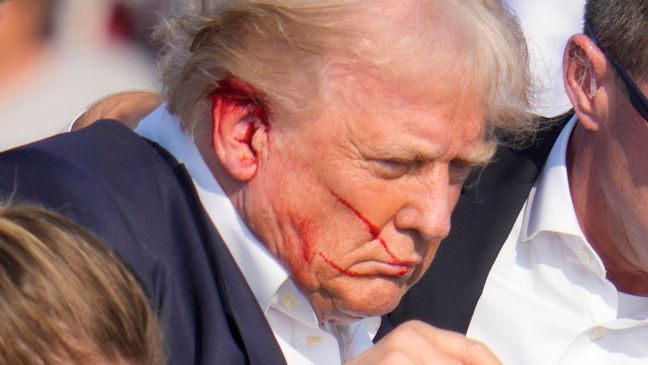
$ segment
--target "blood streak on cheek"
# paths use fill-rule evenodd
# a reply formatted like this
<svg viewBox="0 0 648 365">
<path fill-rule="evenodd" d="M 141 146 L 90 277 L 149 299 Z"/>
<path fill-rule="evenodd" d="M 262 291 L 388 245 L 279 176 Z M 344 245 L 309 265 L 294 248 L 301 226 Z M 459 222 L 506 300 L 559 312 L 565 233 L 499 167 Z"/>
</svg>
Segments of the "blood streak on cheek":
<svg viewBox="0 0 648 365">
<path fill-rule="evenodd" d="M 359 273 L 352 270 L 344 269 L 326 256 L 320 251 L 315 253 L 314 250 L 318 228 L 314 221 L 304 220 L 301 221 L 293 221 L 294 225 L 295 226 L 302 245 L 302 253 L 304 262 L 311 264 L 315 255 L 319 255 L 325 262 L 336 270 L 343 274 L 351 277 L 355 277 L 359 275 Z"/>
<path fill-rule="evenodd" d="M 374 224 L 370 221 L 360 212 L 348 202 L 342 198 L 332 191 L 329 192 L 341 203 L 353 212 L 367 227 L 370 233 L 373 238 L 378 240 L 386 252 L 390 257 L 396 264 L 400 263 L 401 261 L 390 249 L 387 243 L 380 235 L 380 229 Z M 406 273 L 401 275 L 405 275 Z"/>
<path fill-rule="evenodd" d="M 297 232 L 301 240 L 302 246 L 302 253 L 304 261 L 310 263 L 312 262 L 312 258 L 314 257 L 313 250 L 315 244 L 316 228 L 312 221 L 303 220 L 295 224 L 297 228 Z"/>
<path fill-rule="evenodd" d="M 359 273 L 352 270 L 344 269 L 328 258 L 320 251 L 321 252 L 318 252 L 319 256 L 327 263 L 331 266 L 338 271 L 343 274 L 351 277 L 355 277 L 360 275 Z"/>
</svg>

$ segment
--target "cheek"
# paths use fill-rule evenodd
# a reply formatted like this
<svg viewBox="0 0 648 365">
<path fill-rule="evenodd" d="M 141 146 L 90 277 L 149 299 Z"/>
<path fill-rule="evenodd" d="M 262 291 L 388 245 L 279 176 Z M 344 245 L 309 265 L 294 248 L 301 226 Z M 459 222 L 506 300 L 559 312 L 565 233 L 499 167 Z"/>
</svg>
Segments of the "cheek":
<svg viewBox="0 0 648 365">
<path fill-rule="evenodd" d="M 343 229 L 336 229 L 337 225 L 332 222 L 328 221 L 326 217 L 322 217 L 321 221 L 304 219 L 291 221 L 297 237 L 288 249 L 290 253 L 289 265 L 296 280 L 306 286 L 320 285 L 322 280 L 328 280 L 340 275 L 351 277 L 355 277 L 359 274 L 345 267 L 345 255 L 354 248 L 351 242 L 362 242 L 359 238 L 355 240 L 349 238 Z"/>
<path fill-rule="evenodd" d="M 329 190 L 331 194 L 339 203 L 350 211 L 359 223 L 366 229 L 372 239 L 378 241 L 387 255 L 388 255 L 393 263 L 401 263 L 401 261 L 393 252 L 388 243 L 381 235 L 381 229 L 369 219 L 367 217 L 364 213 L 359 210 L 346 200 L 333 191 Z"/>
<path fill-rule="evenodd" d="M 330 258 L 325 255 L 322 251 L 317 251 L 318 255 L 325 264 L 338 273 L 345 276 L 350 277 L 356 277 L 360 275 L 358 272 L 349 269 L 345 269 L 340 266 L 337 262 Z"/>
<path fill-rule="evenodd" d="M 325 232 L 322 228 L 322 223 L 329 228 L 331 227 L 324 222 L 318 222 L 310 220 L 301 220 L 294 224 L 295 230 L 298 236 L 297 243 L 293 248 L 291 262 L 294 274 L 302 276 L 309 273 L 318 276 L 328 276 L 332 274 L 341 274 L 352 277 L 357 276 L 352 270 L 344 269 L 340 258 L 344 256 L 345 250 L 349 247 L 338 247 L 339 242 L 345 242 L 347 241 L 337 236 L 337 231 L 329 231 Z"/>
<path fill-rule="evenodd" d="M 315 255 L 315 245 L 316 239 L 319 233 L 319 229 L 318 225 L 314 222 L 307 220 L 302 220 L 295 225 L 298 237 L 301 244 L 301 250 L 298 249 L 294 252 L 301 253 L 301 258 L 303 263 L 307 264 L 311 264 Z"/>
<path fill-rule="evenodd" d="M 288 240 L 288 246 L 284 248 L 284 263 L 289 269 L 295 282 L 303 289 L 313 289 L 319 287 L 322 276 L 322 260 L 320 254 L 322 248 L 320 247 L 321 243 L 326 241 L 320 221 L 311 219 L 295 218 L 291 218 L 290 222 L 293 232 L 292 239 Z"/>
</svg>

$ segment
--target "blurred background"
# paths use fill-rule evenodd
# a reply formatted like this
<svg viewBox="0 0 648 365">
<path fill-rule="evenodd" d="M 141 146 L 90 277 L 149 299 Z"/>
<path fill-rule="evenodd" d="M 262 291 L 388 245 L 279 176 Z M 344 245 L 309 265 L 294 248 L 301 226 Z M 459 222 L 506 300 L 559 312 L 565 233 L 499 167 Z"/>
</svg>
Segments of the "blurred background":
<svg viewBox="0 0 648 365">
<path fill-rule="evenodd" d="M 51 135 L 61 131 L 92 102 L 105 95 L 122 90 L 158 90 L 155 72 L 155 47 L 150 40 L 152 29 L 166 9 L 171 0 L 6 0 L 0 7 L 0 151 Z"/>
<path fill-rule="evenodd" d="M 179 0 L 5 0 L 0 7 L 0 151 L 52 135 L 61 131 L 90 104 L 102 96 L 122 90 L 158 90 L 155 72 L 155 45 L 151 43 L 152 29 L 162 16 L 167 15 L 171 3 Z M 563 90 L 561 67 L 563 49 L 569 36 L 580 31 L 584 0 L 503 0 L 519 17 L 528 42 L 536 89 L 540 90 L 535 112 L 547 116 L 557 115 L 569 109 L 570 105 Z"/>
<path fill-rule="evenodd" d="M 562 64 L 564 49 L 569 38 L 573 34 L 582 32 L 582 22 L 585 0 L 503 0 L 518 17 L 526 39 L 530 57 L 530 64 L 534 79 L 534 87 L 539 92 L 533 112 L 548 117 L 554 117 L 571 109 L 571 104 L 564 90 L 562 71 Z"/>
</svg>

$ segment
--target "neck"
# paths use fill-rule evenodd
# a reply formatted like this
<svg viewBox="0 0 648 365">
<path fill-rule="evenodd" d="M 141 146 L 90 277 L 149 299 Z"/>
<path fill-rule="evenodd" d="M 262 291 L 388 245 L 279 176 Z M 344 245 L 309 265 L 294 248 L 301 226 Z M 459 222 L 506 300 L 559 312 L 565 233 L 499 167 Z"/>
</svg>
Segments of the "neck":
<svg viewBox="0 0 648 365">
<path fill-rule="evenodd" d="M 632 247 L 629 236 L 626 232 L 624 221 L 618 213 L 616 208 L 619 202 L 615 201 L 607 193 L 606 183 L 610 180 L 608 173 L 612 167 L 606 165 L 605 152 L 605 145 L 600 143 L 601 139 L 606 137 L 584 129 L 581 125 L 577 124 L 570 139 L 567 156 L 567 164 L 571 194 L 579 224 L 588 242 L 600 257 L 606 269 L 607 277 L 616 287 L 620 291 L 635 295 L 648 296 L 648 273 L 634 264 L 633 258 L 628 257 L 628 248 Z"/>
<path fill-rule="evenodd" d="M 213 147 L 211 132 L 208 127 L 200 127 L 193 133 L 194 141 L 198 150 L 213 176 L 214 176 L 239 215 L 245 222 L 246 226 L 256 237 L 263 244 L 275 255 L 276 248 L 268 245 L 267 242 L 273 242 L 261 233 L 262 229 L 253 222 L 265 222 L 269 221 L 272 214 L 270 209 L 267 208 L 267 202 L 258 199 L 254 199 L 254 195 L 249 192 L 250 186 L 250 182 L 242 182 L 235 179 L 220 162 Z M 260 215 L 263 217 L 255 217 L 255 215 Z"/>
</svg>

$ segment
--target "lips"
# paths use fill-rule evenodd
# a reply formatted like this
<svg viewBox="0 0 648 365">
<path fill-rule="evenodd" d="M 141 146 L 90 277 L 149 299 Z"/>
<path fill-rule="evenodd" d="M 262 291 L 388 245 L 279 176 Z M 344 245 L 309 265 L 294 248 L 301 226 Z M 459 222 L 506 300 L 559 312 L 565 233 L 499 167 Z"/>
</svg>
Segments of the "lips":
<svg viewBox="0 0 648 365">
<path fill-rule="evenodd" d="M 356 276 L 372 276 L 376 275 L 383 276 L 389 276 L 401 278 L 409 277 L 417 267 L 417 263 L 413 262 L 402 262 L 395 263 L 391 262 L 377 261 L 364 261 L 353 265 L 348 269 L 358 275 Z"/>
<path fill-rule="evenodd" d="M 348 268 L 348 271 L 356 273 L 356 276 L 371 276 L 375 275 L 384 276 L 389 276 L 401 278 L 406 278 L 410 276 L 422 262 L 422 258 L 417 254 L 413 252 L 409 254 L 399 253 L 397 257 L 392 254 L 387 255 L 376 251 L 376 247 L 381 247 L 380 243 L 375 240 L 365 247 L 369 250 L 364 252 L 364 257 L 356 257 L 356 259 L 347 261 L 347 264 L 352 263 Z"/>
</svg>

